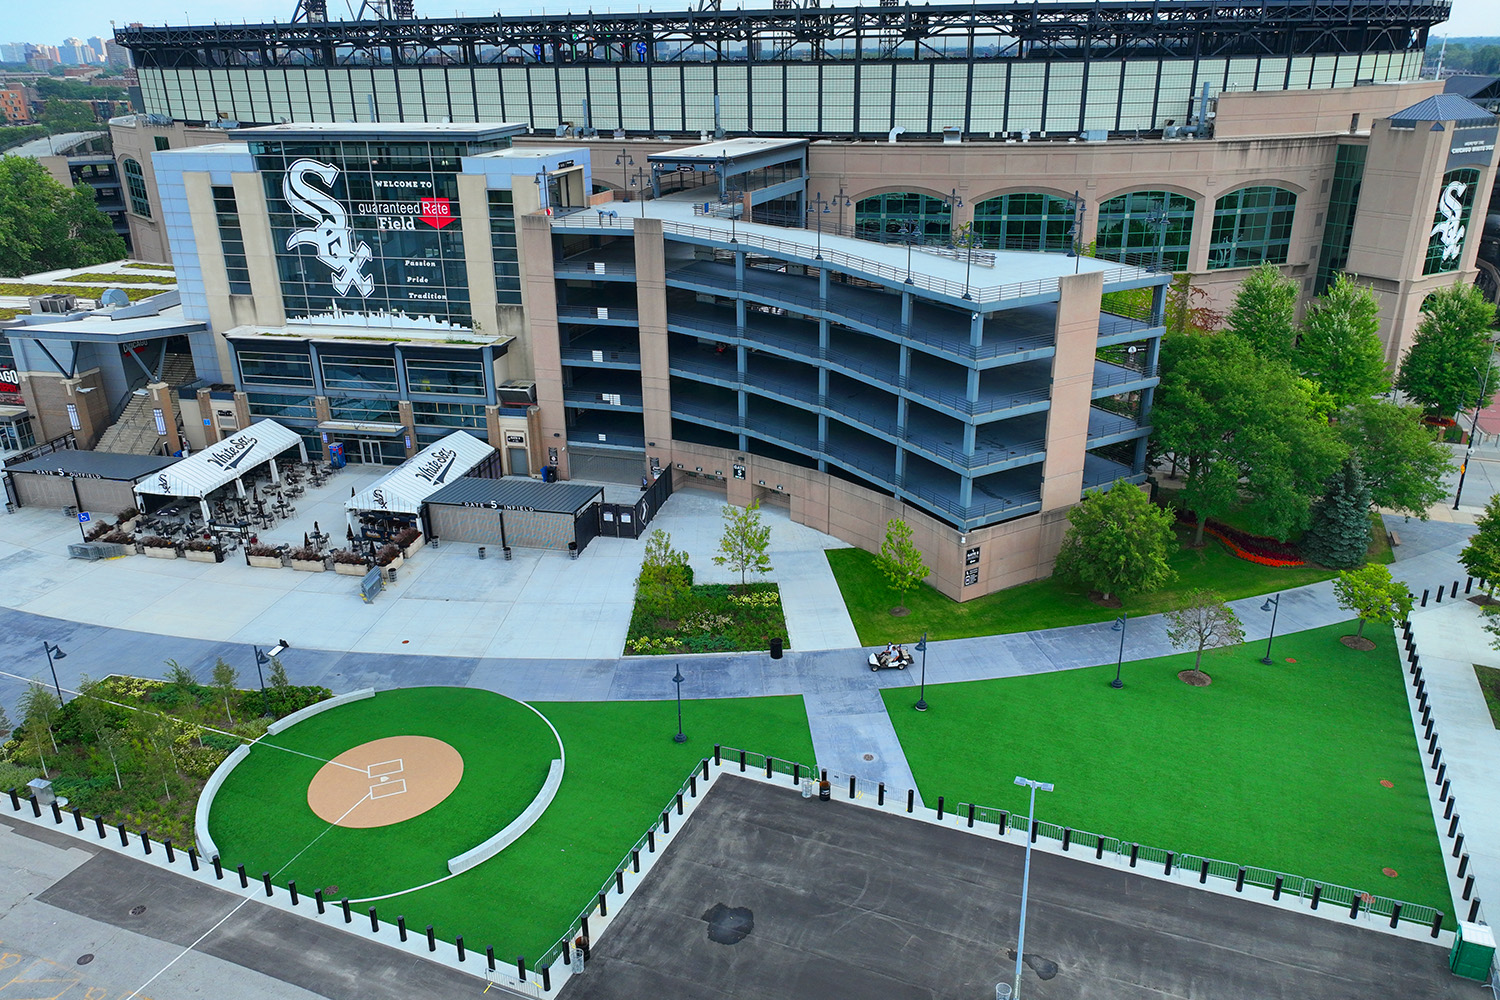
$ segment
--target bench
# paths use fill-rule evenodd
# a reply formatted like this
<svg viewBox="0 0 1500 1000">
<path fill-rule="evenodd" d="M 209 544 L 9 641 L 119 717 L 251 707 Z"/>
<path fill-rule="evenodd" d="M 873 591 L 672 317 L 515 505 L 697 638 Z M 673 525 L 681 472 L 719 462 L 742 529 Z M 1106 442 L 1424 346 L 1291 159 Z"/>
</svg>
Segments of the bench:
<svg viewBox="0 0 1500 1000">
<path fill-rule="evenodd" d="M 1399 547 L 1401 544 L 1401 540 L 1399 535 L 1396 531 L 1392 530 L 1388 532 L 1388 537 L 1391 547 Z"/>
</svg>

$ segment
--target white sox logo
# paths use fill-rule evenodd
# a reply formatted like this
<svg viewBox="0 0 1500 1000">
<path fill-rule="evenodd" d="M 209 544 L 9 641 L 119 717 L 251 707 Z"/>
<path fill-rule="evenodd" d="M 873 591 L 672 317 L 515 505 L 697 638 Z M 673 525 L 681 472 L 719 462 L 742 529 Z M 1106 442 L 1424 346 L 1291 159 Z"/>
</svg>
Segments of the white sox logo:
<svg viewBox="0 0 1500 1000">
<path fill-rule="evenodd" d="M 372 496 L 375 503 L 382 509 L 388 509 L 388 504 L 382 489 L 377 488 L 373 491 Z"/>
<path fill-rule="evenodd" d="M 283 185 L 283 194 L 292 210 L 312 221 L 313 226 L 295 231 L 287 238 L 286 249 L 307 245 L 315 249 L 317 259 L 329 267 L 333 274 L 333 285 L 340 295 L 348 294 L 352 286 L 365 298 L 374 291 L 373 279 L 362 270 L 371 259 L 371 250 L 365 242 L 356 242 L 343 206 L 328 193 L 310 184 L 306 175 L 316 175 L 325 186 L 331 186 L 339 171 L 337 167 L 309 158 L 295 160 L 289 167 Z"/>
<path fill-rule="evenodd" d="M 158 486 L 161 490 L 166 491 L 170 488 L 169 480 L 165 474 L 160 474 L 157 480 Z"/>
<path fill-rule="evenodd" d="M 1443 218 L 1433 226 L 1429 236 L 1438 238 L 1442 247 L 1442 260 L 1447 261 L 1459 256 L 1461 251 L 1466 229 L 1461 223 L 1461 217 L 1463 206 L 1460 199 L 1467 189 L 1467 183 L 1452 180 L 1445 188 L 1440 198 L 1439 211 Z"/>
</svg>

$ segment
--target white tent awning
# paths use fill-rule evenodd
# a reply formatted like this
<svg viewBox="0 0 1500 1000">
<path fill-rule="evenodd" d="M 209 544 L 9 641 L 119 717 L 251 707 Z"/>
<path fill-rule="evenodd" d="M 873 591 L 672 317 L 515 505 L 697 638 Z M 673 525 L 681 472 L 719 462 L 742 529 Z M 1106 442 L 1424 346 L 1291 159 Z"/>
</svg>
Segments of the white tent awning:
<svg viewBox="0 0 1500 1000">
<path fill-rule="evenodd" d="M 429 495 L 467 473 L 496 451 L 489 444 L 464 431 L 455 431 L 426 448 L 346 501 L 346 509 L 358 512 L 416 514 Z"/>
<path fill-rule="evenodd" d="M 261 420 L 221 441 L 176 463 L 143 480 L 134 487 L 135 493 L 182 497 L 202 498 L 218 488 L 239 478 L 255 467 L 276 457 L 288 449 L 302 446 L 302 440 L 297 433 L 271 420 Z"/>
</svg>

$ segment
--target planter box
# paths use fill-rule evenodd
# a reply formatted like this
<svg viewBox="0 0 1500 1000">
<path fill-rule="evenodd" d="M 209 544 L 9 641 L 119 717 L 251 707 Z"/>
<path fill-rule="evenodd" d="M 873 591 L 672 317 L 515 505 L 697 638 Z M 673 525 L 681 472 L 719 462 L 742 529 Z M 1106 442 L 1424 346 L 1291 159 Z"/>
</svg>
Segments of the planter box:
<svg viewBox="0 0 1500 1000">
<path fill-rule="evenodd" d="M 418 551 L 426 545 L 426 540 L 425 535 L 419 535 L 416 541 L 407 546 L 403 550 L 403 554 L 404 558 L 410 558 Z"/>
<path fill-rule="evenodd" d="M 383 569 L 396 569 L 401 567 L 404 563 L 404 557 L 398 554 L 390 563 L 379 568 Z"/>
<path fill-rule="evenodd" d="M 184 553 L 185 558 L 190 561 L 209 563 L 214 563 L 222 561 L 222 557 L 217 553 L 211 550 L 209 551 L 186 549 Z"/>
<path fill-rule="evenodd" d="M 333 565 L 335 573 L 342 575 L 360 577 L 364 577 L 368 571 L 368 567 L 363 564 L 348 564 L 335 562 Z"/>
<path fill-rule="evenodd" d="M 264 556 L 248 555 L 247 558 L 250 566 L 264 568 L 283 568 L 283 562 L 279 556 Z"/>
<path fill-rule="evenodd" d="M 128 522 L 122 522 L 116 527 L 121 531 L 127 534 L 133 534 L 140 521 L 139 517 L 130 519 Z"/>
<path fill-rule="evenodd" d="M 142 550 L 146 556 L 159 559 L 174 559 L 178 558 L 177 550 L 172 548 L 146 547 Z"/>
<path fill-rule="evenodd" d="M 326 568 L 323 560 L 313 560 L 291 559 L 290 562 L 291 566 L 294 570 L 306 572 L 324 572 Z"/>
</svg>

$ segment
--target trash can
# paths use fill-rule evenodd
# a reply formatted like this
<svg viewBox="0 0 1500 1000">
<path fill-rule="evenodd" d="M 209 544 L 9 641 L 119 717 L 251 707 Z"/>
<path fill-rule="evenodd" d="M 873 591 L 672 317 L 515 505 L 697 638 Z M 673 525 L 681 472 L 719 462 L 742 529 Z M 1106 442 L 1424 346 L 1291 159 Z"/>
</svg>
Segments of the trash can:
<svg viewBox="0 0 1500 1000">
<path fill-rule="evenodd" d="M 504 558 L 507 562 L 512 560 L 512 551 L 511 547 L 507 545 L 503 549 Z"/>
<path fill-rule="evenodd" d="M 478 558 L 482 560 L 486 558 L 486 546 L 479 546 L 477 552 Z"/>
<path fill-rule="evenodd" d="M 827 778 L 823 778 L 819 783 L 819 791 L 818 796 L 821 801 L 831 801 L 831 783 Z"/>
<path fill-rule="evenodd" d="M 1460 922 L 1457 929 L 1457 934 L 1449 958 L 1450 971 L 1457 976 L 1484 982 L 1488 980 L 1495 951 L 1495 940 L 1491 926 Z"/>
<path fill-rule="evenodd" d="M 782 659 L 784 649 L 782 637 L 773 637 L 770 641 L 770 655 L 772 659 Z"/>
</svg>

